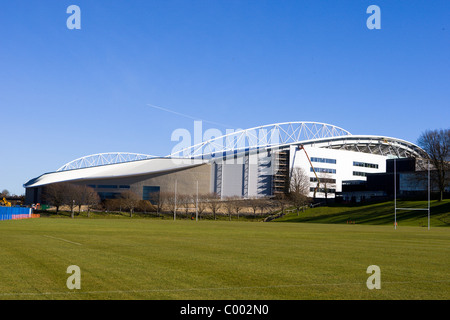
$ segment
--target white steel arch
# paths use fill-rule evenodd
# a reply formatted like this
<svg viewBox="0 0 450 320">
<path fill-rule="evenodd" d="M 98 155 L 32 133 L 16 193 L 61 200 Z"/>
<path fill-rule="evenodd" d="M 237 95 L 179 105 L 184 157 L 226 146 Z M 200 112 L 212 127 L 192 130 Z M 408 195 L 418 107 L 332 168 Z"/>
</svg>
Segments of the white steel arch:
<svg viewBox="0 0 450 320">
<path fill-rule="evenodd" d="M 156 156 L 135 153 L 121 152 L 111 152 L 107 153 L 100 153 L 86 156 L 79 158 L 67 163 L 58 169 L 57 172 L 62 171 L 92 167 L 126 162 L 156 158 Z"/>
<path fill-rule="evenodd" d="M 195 158 L 207 158 L 214 157 L 215 154 L 226 153 L 238 153 L 263 148 L 269 148 L 298 142 L 318 139 L 338 137 L 352 135 L 349 131 L 333 125 L 317 122 L 300 121 L 298 122 L 286 122 L 260 126 L 248 129 L 235 131 L 180 150 L 174 152 L 168 157 Z"/>
</svg>

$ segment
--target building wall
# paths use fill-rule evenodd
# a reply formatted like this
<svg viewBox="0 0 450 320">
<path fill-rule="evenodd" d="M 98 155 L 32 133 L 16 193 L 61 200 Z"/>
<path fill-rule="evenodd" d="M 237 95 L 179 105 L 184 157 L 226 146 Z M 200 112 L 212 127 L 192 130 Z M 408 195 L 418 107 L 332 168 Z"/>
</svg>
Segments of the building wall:
<svg viewBox="0 0 450 320">
<path fill-rule="evenodd" d="M 336 181 L 334 186 L 327 185 L 328 188 L 334 188 L 336 192 L 342 192 L 342 181 L 360 180 L 365 181 L 367 176 L 357 174 L 384 172 L 386 171 L 386 158 L 385 156 L 349 151 L 305 146 L 306 151 L 311 160 L 319 179 L 324 178 L 335 179 Z M 315 178 L 315 174 L 310 170 L 311 166 L 305 153 L 304 150 L 295 150 L 297 146 L 291 146 L 290 153 L 290 162 L 294 168 L 298 167 L 303 168 L 310 178 Z M 378 166 L 376 168 L 356 166 L 353 162 L 358 162 L 364 164 L 372 164 Z M 315 195 L 318 197 L 325 197 L 324 193 L 319 192 Z M 320 160 L 329 159 L 329 162 L 321 162 L 314 159 L 317 158 Z M 330 173 L 318 172 L 322 169 L 331 171 Z M 315 182 L 311 182 L 311 188 L 315 187 L 318 184 Z M 329 194 L 328 197 L 334 197 L 334 194 Z M 312 191 L 309 196 L 314 196 Z M 329 163 L 334 161 L 336 163 Z"/>
<path fill-rule="evenodd" d="M 261 197 L 271 195 L 271 178 L 273 174 L 273 154 L 269 151 L 265 150 L 258 153 L 247 154 L 234 158 L 224 160 L 219 158 L 211 165 L 211 175 L 212 179 L 211 186 L 211 192 L 216 192 L 221 198 L 232 197 L 242 197 L 246 198 Z"/>
</svg>

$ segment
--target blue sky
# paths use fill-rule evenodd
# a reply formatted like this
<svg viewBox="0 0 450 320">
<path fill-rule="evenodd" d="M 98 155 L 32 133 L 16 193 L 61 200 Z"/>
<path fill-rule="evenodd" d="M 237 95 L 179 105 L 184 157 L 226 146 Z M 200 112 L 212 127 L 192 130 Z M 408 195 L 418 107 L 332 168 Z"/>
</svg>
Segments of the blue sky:
<svg viewBox="0 0 450 320">
<path fill-rule="evenodd" d="M 21 1 L 3 1 L 0 5 L 0 95 L 2 144 L 0 162 L 0 188 L 18 194 L 24 194 L 23 183 L 45 172 L 53 171 L 73 159 L 94 153 L 118 151 L 167 155 L 178 142 L 171 140 L 171 133 L 179 127 L 193 131 L 193 118 L 225 124 L 220 126 L 205 122 L 204 129 L 246 128 L 285 121 L 317 121 L 336 125 L 356 134 L 379 134 L 415 142 L 424 129 L 449 128 L 450 84 L 450 1 L 403 1 L 357 0 L 339 1 L 189 0 L 103 1 L 83 0 Z M 81 30 L 68 30 L 66 8 L 73 3 L 81 8 Z M 368 30 L 366 8 L 373 3 L 381 8 L 381 30 Z M 152 108 L 149 104 L 165 108 L 175 112 Z"/>
</svg>

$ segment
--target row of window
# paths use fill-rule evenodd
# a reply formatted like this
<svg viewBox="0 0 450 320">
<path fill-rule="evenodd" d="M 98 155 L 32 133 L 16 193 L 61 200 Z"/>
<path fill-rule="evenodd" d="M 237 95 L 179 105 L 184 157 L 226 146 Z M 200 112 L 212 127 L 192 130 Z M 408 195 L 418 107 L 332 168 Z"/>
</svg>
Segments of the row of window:
<svg viewBox="0 0 450 320">
<path fill-rule="evenodd" d="M 312 172 L 316 171 L 314 172 L 325 173 L 329 173 L 336 174 L 336 169 L 324 168 L 314 168 L 314 170 L 311 166 L 310 168 L 311 173 Z"/>
<path fill-rule="evenodd" d="M 311 157 L 311 162 L 328 163 L 332 164 L 336 164 L 336 159 L 324 158 L 315 157 Z M 378 164 L 369 163 L 354 161 L 353 164 L 354 166 L 370 168 L 378 168 Z"/>
<path fill-rule="evenodd" d="M 327 163 L 336 164 L 336 160 L 335 159 L 321 158 L 315 157 L 311 157 L 311 161 L 314 162 Z"/>
<path fill-rule="evenodd" d="M 320 178 L 320 182 L 325 183 L 336 183 L 336 179 L 328 178 Z M 317 178 L 315 177 L 310 177 L 310 182 L 317 182 Z"/>
<path fill-rule="evenodd" d="M 353 167 L 354 166 L 369 168 L 373 168 L 378 169 L 378 164 L 367 163 L 354 161 L 353 163 Z"/>
<path fill-rule="evenodd" d="M 335 193 L 336 191 L 336 189 L 332 188 L 318 188 L 316 192 L 323 193 Z M 313 187 L 311 187 L 310 190 L 312 192 L 314 192 L 315 188 Z"/>
<path fill-rule="evenodd" d="M 356 176 L 365 176 L 363 177 L 367 176 L 367 173 L 365 172 L 353 171 L 353 175 Z"/>
<path fill-rule="evenodd" d="M 87 186 L 93 188 L 106 189 L 130 189 L 130 186 L 128 185 L 89 185 Z"/>
</svg>

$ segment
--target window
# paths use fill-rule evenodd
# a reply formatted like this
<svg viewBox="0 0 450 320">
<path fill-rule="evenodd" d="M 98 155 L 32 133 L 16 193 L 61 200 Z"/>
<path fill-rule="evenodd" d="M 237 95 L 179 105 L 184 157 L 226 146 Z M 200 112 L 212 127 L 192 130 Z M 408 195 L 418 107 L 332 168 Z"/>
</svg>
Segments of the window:
<svg viewBox="0 0 450 320">
<path fill-rule="evenodd" d="M 130 189 L 130 186 L 128 185 L 120 185 L 119 188 L 122 189 Z"/>
<path fill-rule="evenodd" d="M 309 171 L 314 172 L 315 169 L 316 172 L 323 173 L 329 173 L 336 174 L 336 169 L 324 168 L 314 168 L 314 169 L 311 166 Z"/>
<path fill-rule="evenodd" d="M 160 191 L 160 187 L 158 186 L 143 186 L 143 200 L 147 200 L 151 202 L 152 204 L 156 204 L 158 201 Z"/>
<path fill-rule="evenodd" d="M 336 189 L 332 188 L 318 188 L 316 192 L 323 193 L 335 193 L 336 191 Z M 312 192 L 314 192 L 315 187 L 311 187 L 310 190 Z"/>
<path fill-rule="evenodd" d="M 98 192 L 98 194 L 101 200 L 110 199 L 114 199 L 119 197 L 120 195 L 120 193 L 110 192 Z"/>
<path fill-rule="evenodd" d="M 354 161 L 353 163 L 353 167 L 354 166 L 369 168 L 373 168 L 378 169 L 378 164 L 367 163 Z"/>
<path fill-rule="evenodd" d="M 336 160 L 335 159 L 321 158 L 315 157 L 311 157 L 311 161 L 314 162 L 327 163 L 336 164 Z"/>
<path fill-rule="evenodd" d="M 326 178 L 319 178 L 319 181 L 322 183 L 336 183 L 336 179 Z M 317 182 L 317 178 L 315 177 L 310 177 L 310 182 Z"/>
<path fill-rule="evenodd" d="M 367 176 L 367 173 L 363 172 L 353 171 L 353 175 L 356 176 L 365 176 L 363 177 Z"/>
<path fill-rule="evenodd" d="M 98 185 L 97 188 L 108 189 L 117 189 L 117 185 Z"/>
</svg>

